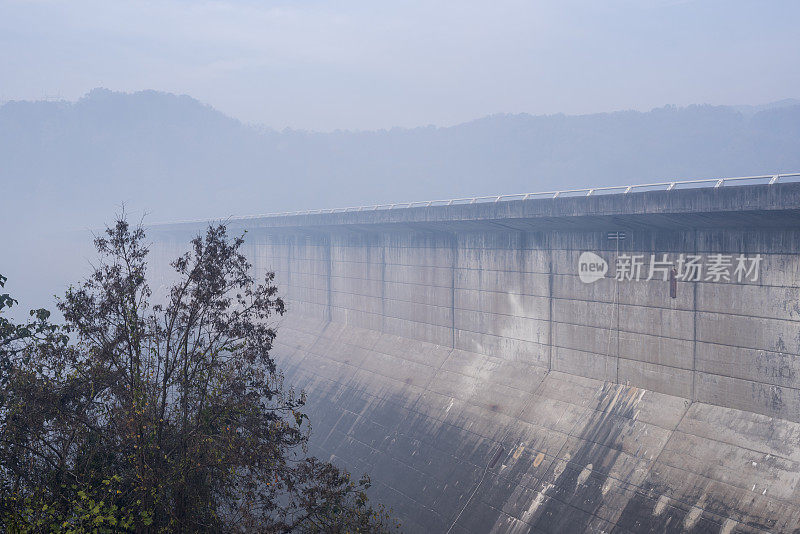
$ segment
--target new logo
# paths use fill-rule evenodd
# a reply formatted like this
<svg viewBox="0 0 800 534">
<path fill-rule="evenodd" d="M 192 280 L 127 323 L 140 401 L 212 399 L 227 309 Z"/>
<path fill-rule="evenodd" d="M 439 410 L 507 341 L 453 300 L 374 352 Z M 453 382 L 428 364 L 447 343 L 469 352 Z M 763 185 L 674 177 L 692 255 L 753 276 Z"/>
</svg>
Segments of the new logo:
<svg viewBox="0 0 800 534">
<path fill-rule="evenodd" d="M 608 263 L 600 256 L 592 252 L 584 252 L 580 255 L 578 265 L 579 277 L 582 282 L 588 284 L 603 278 L 608 270 Z"/>
</svg>

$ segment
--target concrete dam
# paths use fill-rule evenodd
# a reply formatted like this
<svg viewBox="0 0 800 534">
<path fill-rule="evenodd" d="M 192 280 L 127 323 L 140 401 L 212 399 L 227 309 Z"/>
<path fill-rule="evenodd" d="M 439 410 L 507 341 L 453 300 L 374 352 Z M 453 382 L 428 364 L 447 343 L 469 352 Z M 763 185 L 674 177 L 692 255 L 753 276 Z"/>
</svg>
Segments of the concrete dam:
<svg viewBox="0 0 800 534">
<path fill-rule="evenodd" d="M 372 477 L 371 498 L 392 508 L 406 532 L 481 533 L 800 532 L 800 182 L 766 184 L 608 191 L 481 202 L 432 203 L 398 209 L 368 209 L 234 219 L 227 222 L 234 234 L 247 229 L 246 250 L 259 276 L 273 270 L 289 311 L 280 321 L 273 356 L 289 383 L 308 392 L 307 410 L 313 426 L 310 453 Z M 205 224 L 199 222 L 155 226 L 149 232 L 156 258 L 173 258 Z"/>
</svg>

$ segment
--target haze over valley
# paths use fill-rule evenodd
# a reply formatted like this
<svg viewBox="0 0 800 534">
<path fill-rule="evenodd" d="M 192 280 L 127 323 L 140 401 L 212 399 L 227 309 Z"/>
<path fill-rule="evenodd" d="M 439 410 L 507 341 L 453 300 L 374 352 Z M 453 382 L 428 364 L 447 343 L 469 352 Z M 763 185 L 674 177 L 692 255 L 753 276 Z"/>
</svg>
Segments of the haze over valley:
<svg viewBox="0 0 800 534">
<path fill-rule="evenodd" d="M 430 126 L 372 131 L 338 131 L 323 133 L 287 129 L 280 131 L 241 123 L 190 97 L 152 91 L 121 93 L 97 88 L 76 102 L 12 101 L 0 106 L 0 179 L 6 200 L 0 217 L 4 226 L 27 229 L 9 236 L 11 251 L 3 265 L 12 288 L 37 304 L 46 302 L 87 265 L 85 254 L 74 251 L 88 244 L 88 230 L 99 228 L 123 207 L 135 218 L 144 216 L 147 223 L 393 202 L 510 193 L 695 178 L 790 172 L 800 169 L 800 100 L 787 100 L 764 106 L 667 106 L 647 112 L 626 111 L 578 116 L 491 115 L 451 127 Z M 41 275 L 35 288 L 25 282 L 35 271 Z M 53 260 L 63 267 L 53 271 Z"/>
</svg>

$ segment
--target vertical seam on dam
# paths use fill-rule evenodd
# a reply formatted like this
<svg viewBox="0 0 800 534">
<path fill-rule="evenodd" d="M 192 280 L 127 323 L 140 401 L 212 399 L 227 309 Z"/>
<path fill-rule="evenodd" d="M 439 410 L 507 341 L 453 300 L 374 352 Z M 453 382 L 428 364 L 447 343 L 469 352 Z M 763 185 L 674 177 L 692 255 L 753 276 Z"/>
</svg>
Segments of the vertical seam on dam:
<svg viewBox="0 0 800 534">
<path fill-rule="evenodd" d="M 553 285 L 553 280 L 554 276 L 553 269 L 552 249 L 549 253 L 549 277 L 548 284 L 549 282 L 548 297 L 549 302 L 548 325 L 548 371 L 552 369 L 553 345 L 553 308 L 554 304 Z"/>
<path fill-rule="evenodd" d="M 292 274 L 293 268 L 292 264 L 293 258 L 293 251 L 295 247 L 293 242 L 296 238 L 292 236 L 286 240 L 290 243 L 288 248 L 287 255 L 287 275 L 286 273 L 287 283 L 286 290 L 287 300 L 292 301 Z"/>
<path fill-rule="evenodd" d="M 697 343 L 697 300 L 698 284 L 697 282 L 693 282 L 693 339 L 692 347 L 693 347 L 692 369 L 691 400 L 694 401 L 697 399 L 696 391 L 697 359 L 697 352 L 698 348 Z"/>
<path fill-rule="evenodd" d="M 381 327 L 382 331 L 386 332 L 386 300 L 385 296 L 386 286 L 386 257 L 385 259 L 386 251 L 386 238 L 384 237 L 380 240 L 381 254 Z"/>
<path fill-rule="evenodd" d="M 455 326 L 455 295 L 456 285 L 455 281 L 456 277 L 456 271 L 458 264 L 458 241 L 456 233 L 450 233 L 451 243 L 451 300 L 450 304 L 451 322 L 451 348 L 455 348 L 456 329 Z"/>
<path fill-rule="evenodd" d="M 693 291 L 692 322 L 693 327 L 692 346 L 693 353 L 692 358 L 692 371 L 691 392 L 691 396 L 690 400 L 693 402 L 697 399 L 696 390 L 697 366 L 696 367 L 698 345 L 697 340 L 697 328 L 698 304 L 697 300 L 698 282 L 694 281 L 692 284 Z M 694 253 L 698 255 L 698 240 L 697 231 L 693 231 L 694 237 Z"/>
<path fill-rule="evenodd" d="M 614 310 L 616 326 L 616 344 L 615 367 L 615 377 L 614 379 L 615 383 L 619 383 L 620 344 L 620 314 L 621 310 L 620 303 L 620 299 L 619 280 L 615 278 L 615 312 Z M 619 255 L 620 239 L 615 239 L 616 247 L 616 254 L 614 259 L 615 263 L 619 260 Z"/>
<path fill-rule="evenodd" d="M 325 240 L 328 244 L 325 248 L 327 258 L 325 263 L 326 273 L 326 280 L 327 302 L 326 312 L 328 322 L 332 321 L 332 292 L 331 288 L 332 280 L 332 244 L 333 236 L 329 233 Z"/>
</svg>

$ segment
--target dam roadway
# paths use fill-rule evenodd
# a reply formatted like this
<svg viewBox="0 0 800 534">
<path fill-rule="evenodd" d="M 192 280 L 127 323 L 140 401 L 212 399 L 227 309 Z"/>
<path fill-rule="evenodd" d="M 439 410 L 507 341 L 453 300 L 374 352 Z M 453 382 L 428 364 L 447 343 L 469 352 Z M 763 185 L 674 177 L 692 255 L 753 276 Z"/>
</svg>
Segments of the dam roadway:
<svg viewBox="0 0 800 534">
<path fill-rule="evenodd" d="M 247 230 L 246 250 L 259 276 L 273 270 L 289 311 L 280 321 L 273 356 L 289 383 L 308 392 L 307 410 L 313 425 L 310 453 L 372 477 L 371 497 L 391 507 L 407 532 L 607 532 L 797 532 L 800 525 L 800 183 L 775 183 L 483 202 L 228 220 L 232 232 Z M 197 222 L 153 226 L 149 229 L 155 266 L 175 257 L 205 224 Z"/>
</svg>

